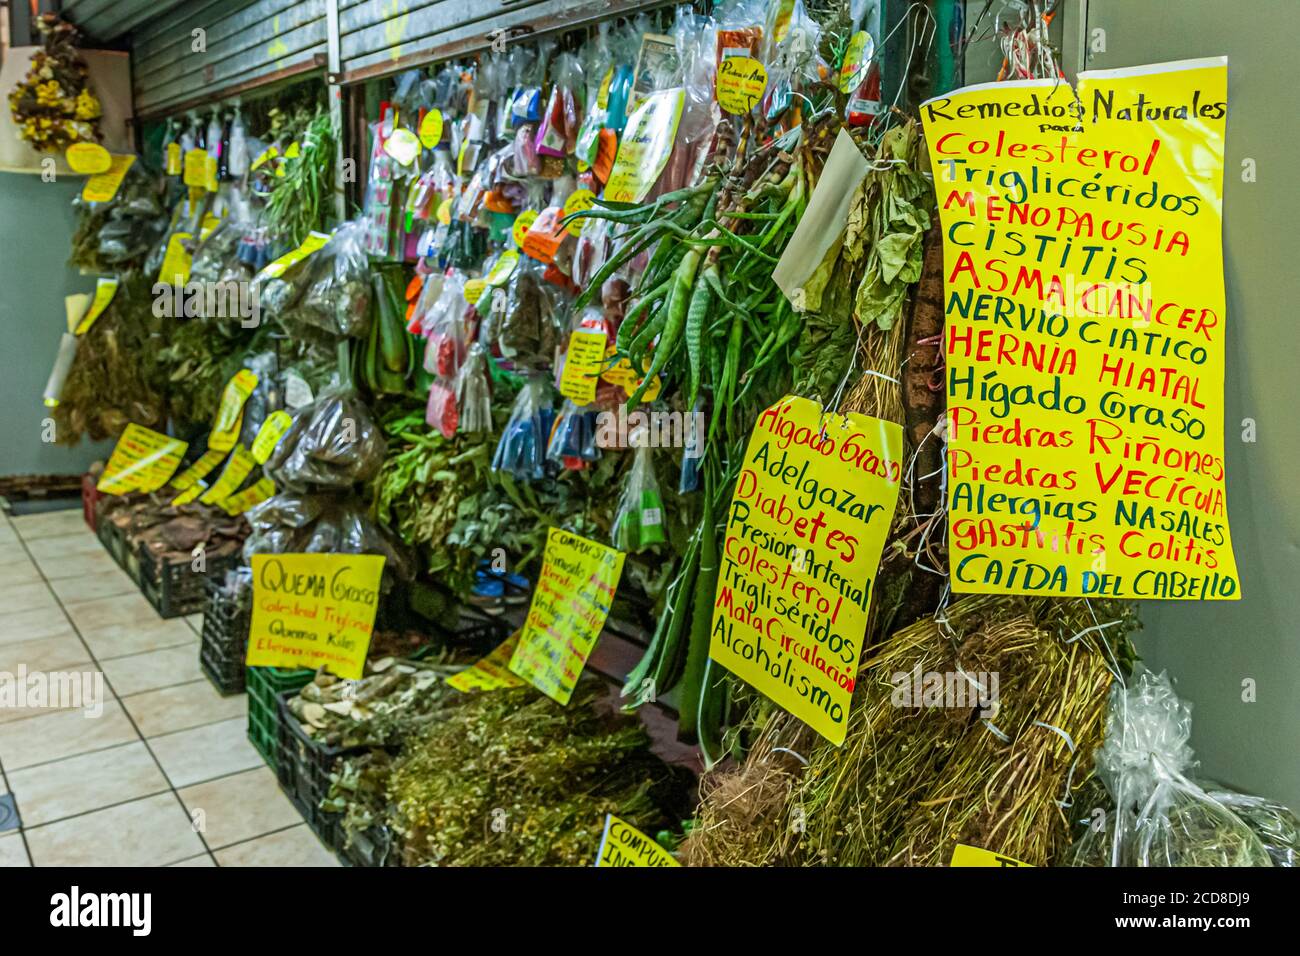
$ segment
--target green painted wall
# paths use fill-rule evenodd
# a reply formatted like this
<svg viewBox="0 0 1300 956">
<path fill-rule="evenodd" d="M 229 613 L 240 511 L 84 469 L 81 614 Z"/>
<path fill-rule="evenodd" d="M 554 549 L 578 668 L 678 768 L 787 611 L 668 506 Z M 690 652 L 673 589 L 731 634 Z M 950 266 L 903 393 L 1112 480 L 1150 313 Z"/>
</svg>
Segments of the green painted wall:
<svg viewBox="0 0 1300 956">
<path fill-rule="evenodd" d="M 41 397 L 65 326 L 64 296 L 93 290 L 95 281 L 66 266 L 76 219 L 71 204 L 82 184 L 79 178 L 44 183 L 36 174 L 0 173 L 0 410 L 0 475 L 82 474 L 91 461 L 105 456 L 110 446 L 81 443 L 73 448 L 42 442 L 42 423 L 47 415 Z"/>
</svg>

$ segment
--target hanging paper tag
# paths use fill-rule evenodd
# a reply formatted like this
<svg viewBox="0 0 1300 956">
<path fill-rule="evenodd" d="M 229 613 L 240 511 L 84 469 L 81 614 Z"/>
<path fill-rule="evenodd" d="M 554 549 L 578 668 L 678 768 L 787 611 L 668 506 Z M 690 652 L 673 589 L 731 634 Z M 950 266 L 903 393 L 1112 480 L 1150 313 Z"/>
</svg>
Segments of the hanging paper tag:
<svg viewBox="0 0 1300 956">
<path fill-rule="evenodd" d="M 684 96 L 682 88 L 675 88 L 652 93 L 647 96 L 628 121 L 605 191 L 605 198 L 611 202 L 641 203 L 661 174 L 671 153 L 682 111 Z"/>
<path fill-rule="evenodd" d="M 322 248 L 329 241 L 330 235 L 325 233 L 311 232 L 301 245 L 277 259 L 265 267 L 259 274 L 258 278 L 277 278 L 283 276 L 288 269 L 303 259 Z"/>
<path fill-rule="evenodd" d="M 222 450 L 209 449 L 201 457 L 169 482 L 178 492 L 185 493 L 196 487 L 201 479 L 205 478 L 226 456 L 226 452 Z M 178 497 L 171 504 L 178 504 L 185 503 Z M 191 500 L 197 496 L 197 492 L 186 500 Z"/>
<path fill-rule="evenodd" d="M 279 152 L 277 148 L 273 146 L 264 150 L 250 165 L 250 172 L 256 170 L 263 165 L 279 156 Z"/>
<path fill-rule="evenodd" d="M 226 498 L 220 505 L 225 512 L 232 516 L 241 514 L 258 504 L 270 498 L 275 492 L 275 486 L 271 479 L 264 477 L 248 488 Z"/>
<path fill-rule="evenodd" d="M 184 155 L 183 176 L 183 183 L 187 186 L 198 188 L 206 188 L 207 178 L 207 154 L 205 150 L 196 148 L 189 151 Z"/>
<path fill-rule="evenodd" d="M 92 143 L 81 142 L 70 145 L 65 152 L 65 160 L 70 168 L 74 173 L 92 175 L 106 172 L 111 166 L 112 158 L 108 151 L 98 144 Z"/>
<path fill-rule="evenodd" d="M 472 305 L 476 305 L 483 293 L 487 284 L 483 279 L 471 279 L 465 283 L 463 292 L 466 302 Z"/>
<path fill-rule="evenodd" d="M 523 686 L 525 682 L 509 671 L 508 664 L 518 644 L 521 631 L 516 631 L 488 655 L 469 667 L 448 678 L 445 682 L 452 688 L 462 692 L 477 690 L 488 691 Z"/>
<path fill-rule="evenodd" d="M 519 261 L 519 253 L 513 250 L 509 250 L 502 253 L 484 280 L 487 286 L 498 287 L 503 286 L 513 273 Z"/>
<path fill-rule="evenodd" d="M 243 445 L 237 445 L 230 455 L 219 477 L 199 498 L 201 504 L 217 504 L 233 494 L 251 472 L 256 463 L 251 454 Z"/>
<path fill-rule="evenodd" d="M 267 417 L 253 442 L 251 449 L 252 456 L 258 464 L 265 464 L 280 441 L 292 423 L 292 417 L 286 412 L 278 409 Z"/>
<path fill-rule="evenodd" d="M 525 210 L 516 217 L 512 226 L 511 234 L 516 246 L 522 249 L 524 246 L 526 234 L 538 217 L 538 212 L 534 210 Z"/>
<path fill-rule="evenodd" d="M 86 202 L 106 202 L 112 200 L 117 193 L 126 174 L 136 159 L 134 155 L 114 155 L 108 169 L 104 172 L 90 177 L 82 188 L 81 199 Z"/>
<path fill-rule="evenodd" d="M 566 201 L 563 208 L 563 212 L 566 217 L 588 210 L 594 205 L 594 193 L 587 189 L 578 189 L 571 194 Z M 587 217 L 569 222 L 566 228 L 570 234 L 576 237 L 580 236 L 590 221 Z"/>
<path fill-rule="evenodd" d="M 242 421 L 242 411 L 245 402 L 258 383 L 258 375 L 249 369 L 243 369 L 230 379 L 224 389 L 219 407 L 208 442 L 209 449 L 228 451 L 233 447 L 237 439 Z"/>
<path fill-rule="evenodd" d="M 540 213 L 530 227 L 524 239 L 523 250 L 529 257 L 547 264 L 552 263 L 568 231 L 558 225 L 563 212 L 560 207 L 549 207 Z"/>
<path fill-rule="evenodd" d="M 184 232 L 176 232 L 170 237 L 158 278 L 160 283 L 182 286 L 187 282 L 191 271 L 192 257 L 185 243 L 192 239 L 192 234 Z"/>
<path fill-rule="evenodd" d="M 172 438 L 132 422 L 126 428 L 119 439 L 97 484 L 97 490 L 105 494 L 120 495 L 131 491 L 152 492 L 163 486 L 177 469 L 188 446 L 187 442 Z"/>
<path fill-rule="evenodd" d="M 115 296 L 119 286 L 119 277 L 113 277 L 100 277 L 97 282 L 95 295 L 86 312 L 74 330 L 76 336 L 84 335 L 102 314 Z"/>
<path fill-rule="evenodd" d="M 579 405 L 591 404 L 595 398 L 598 377 L 605 361 L 607 339 L 604 331 L 576 330 L 570 336 L 559 388 L 561 394 Z"/>
<path fill-rule="evenodd" d="M 419 138 L 422 145 L 426 148 L 432 149 L 438 145 L 442 138 L 443 124 L 443 118 L 439 109 L 432 109 L 421 120 L 419 130 Z"/>
<path fill-rule="evenodd" d="M 724 112 L 734 115 L 743 115 L 749 112 L 761 98 L 766 87 L 767 75 L 762 63 L 750 57 L 727 57 L 722 60 L 717 71 L 716 89 L 719 106 Z"/>
<path fill-rule="evenodd" d="M 421 146 L 419 138 L 409 130 L 402 128 L 395 130 L 383 143 L 383 150 L 402 166 L 407 166 L 412 164 L 419 154 Z"/>
<path fill-rule="evenodd" d="M 606 816 L 605 826 L 597 856 L 596 867 L 679 867 L 680 863 L 665 849 L 645 834 L 619 818 L 611 814 Z"/>
</svg>

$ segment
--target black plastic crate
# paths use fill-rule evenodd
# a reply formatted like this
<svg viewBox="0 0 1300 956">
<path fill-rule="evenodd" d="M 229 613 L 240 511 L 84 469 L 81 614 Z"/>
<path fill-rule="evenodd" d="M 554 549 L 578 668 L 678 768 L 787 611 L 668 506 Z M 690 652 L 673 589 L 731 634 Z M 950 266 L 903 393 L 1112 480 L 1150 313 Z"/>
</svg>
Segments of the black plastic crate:
<svg viewBox="0 0 1300 956">
<path fill-rule="evenodd" d="M 190 558 L 175 562 L 165 560 L 162 556 L 155 555 L 146 547 L 142 546 L 134 551 L 138 562 L 138 584 L 141 592 L 162 618 L 170 618 L 198 613 L 204 610 L 207 603 L 206 580 L 224 575 L 227 570 L 237 565 L 239 559 L 236 554 L 219 557 L 207 557 L 204 571 L 194 571 Z"/>
<path fill-rule="evenodd" d="M 222 586 L 225 575 L 216 575 L 205 578 L 206 601 L 202 631 L 200 653 L 201 668 L 222 696 L 243 692 L 246 686 L 246 648 L 252 609 L 248 601 L 232 599 Z"/>
<path fill-rule="evenodd" d="M 96 534 L 104 548 L 122 570 L 128 574 L 135 583 L 139 585 L 139 559 L 128 559 L 132 553 L 127 544 L 125 533 L 119 526 L 109 519 L 100 518 L 97 522 Z"/>
<path fill-rule="evenodd" d="M 321 803 L 329 795 L 330 775 L 344 758 L 364 753 L 368 747 L 345 748 L 327 745 L 310 737 L 289 709 L 289 701 L 298 694 L 296 690 L 279 695 L 278 751 L 277 776 L 282 788 L 313 830 L 327 846 L 338 850 L 337 838 L 342 836 L 337 823 L 338 815 L 321 810 Z"/>
</svg>

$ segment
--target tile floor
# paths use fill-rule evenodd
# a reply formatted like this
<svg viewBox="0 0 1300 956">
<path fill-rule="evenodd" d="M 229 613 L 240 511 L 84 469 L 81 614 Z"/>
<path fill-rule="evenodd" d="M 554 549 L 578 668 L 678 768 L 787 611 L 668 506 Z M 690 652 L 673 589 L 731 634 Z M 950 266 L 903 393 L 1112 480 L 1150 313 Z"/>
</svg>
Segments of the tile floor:
<svg viewBox="0 0 1300 956">
<path fill-rule="evenodd" d="M 0 705 L 0 804 L 12 799 L 22 826 L 14 828 L 0 805 L 0 867 L 77 865 L 200 866 L 334 866 L 337 862 L 304 823 L 246 737 L 245 696 L 221 698 L 197 665 L 201 616 L 162 621 L 88 530 L 79 508 L 12 518 L 0 515 L 0 681 L 18 673 L 104 674 L 103 712 L 95 718 L 78 709 Z"/>
</svg>

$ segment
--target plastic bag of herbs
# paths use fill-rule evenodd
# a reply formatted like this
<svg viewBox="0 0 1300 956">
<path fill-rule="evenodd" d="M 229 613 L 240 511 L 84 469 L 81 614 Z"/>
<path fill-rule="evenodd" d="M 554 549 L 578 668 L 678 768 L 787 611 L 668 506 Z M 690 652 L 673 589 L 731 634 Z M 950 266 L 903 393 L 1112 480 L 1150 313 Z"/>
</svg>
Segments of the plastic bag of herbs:
<svg viewBox="0 0 1300 956">
<path fill-rule="evenodd" d="M 405 865 L 480 866 L 589 866 L 595 861 L 606 814 L 615 814 L 648 834 L 676 824 L 688 810 L 693 784 L 689 771 L 666 765 L 650 751 L 648 737 L 638 722 L 602 704 L 607 692 L 599 679 L 583 678 L 565 707 L 529 688 L 470 693 L 418 737 L 408 741 L 388 768 L 372 766 L 370 771 L 384 770 L 387 805 L 384 822 L 400 840 Z M 368 787 L 378 784 L 372 774 Z"/>
<path fill-rule="evenodd" d="M 1167 676 L 1142 670 L 1126 686 L 1113 685 L 1104 743 L 1096 753 L 1096 769 L 1111 799 L 1111 808 L 1104 810 L 1072 848 L 1072 864 L 1078 866 L 1187 867 L 1273 866 L 1268 850 L 1254 830 L 1226 804 L 1189 777 L 1196 764 L 1189 742 L 1191 727 L 1190 704 L 1177 697 Z"/>
</svg>

